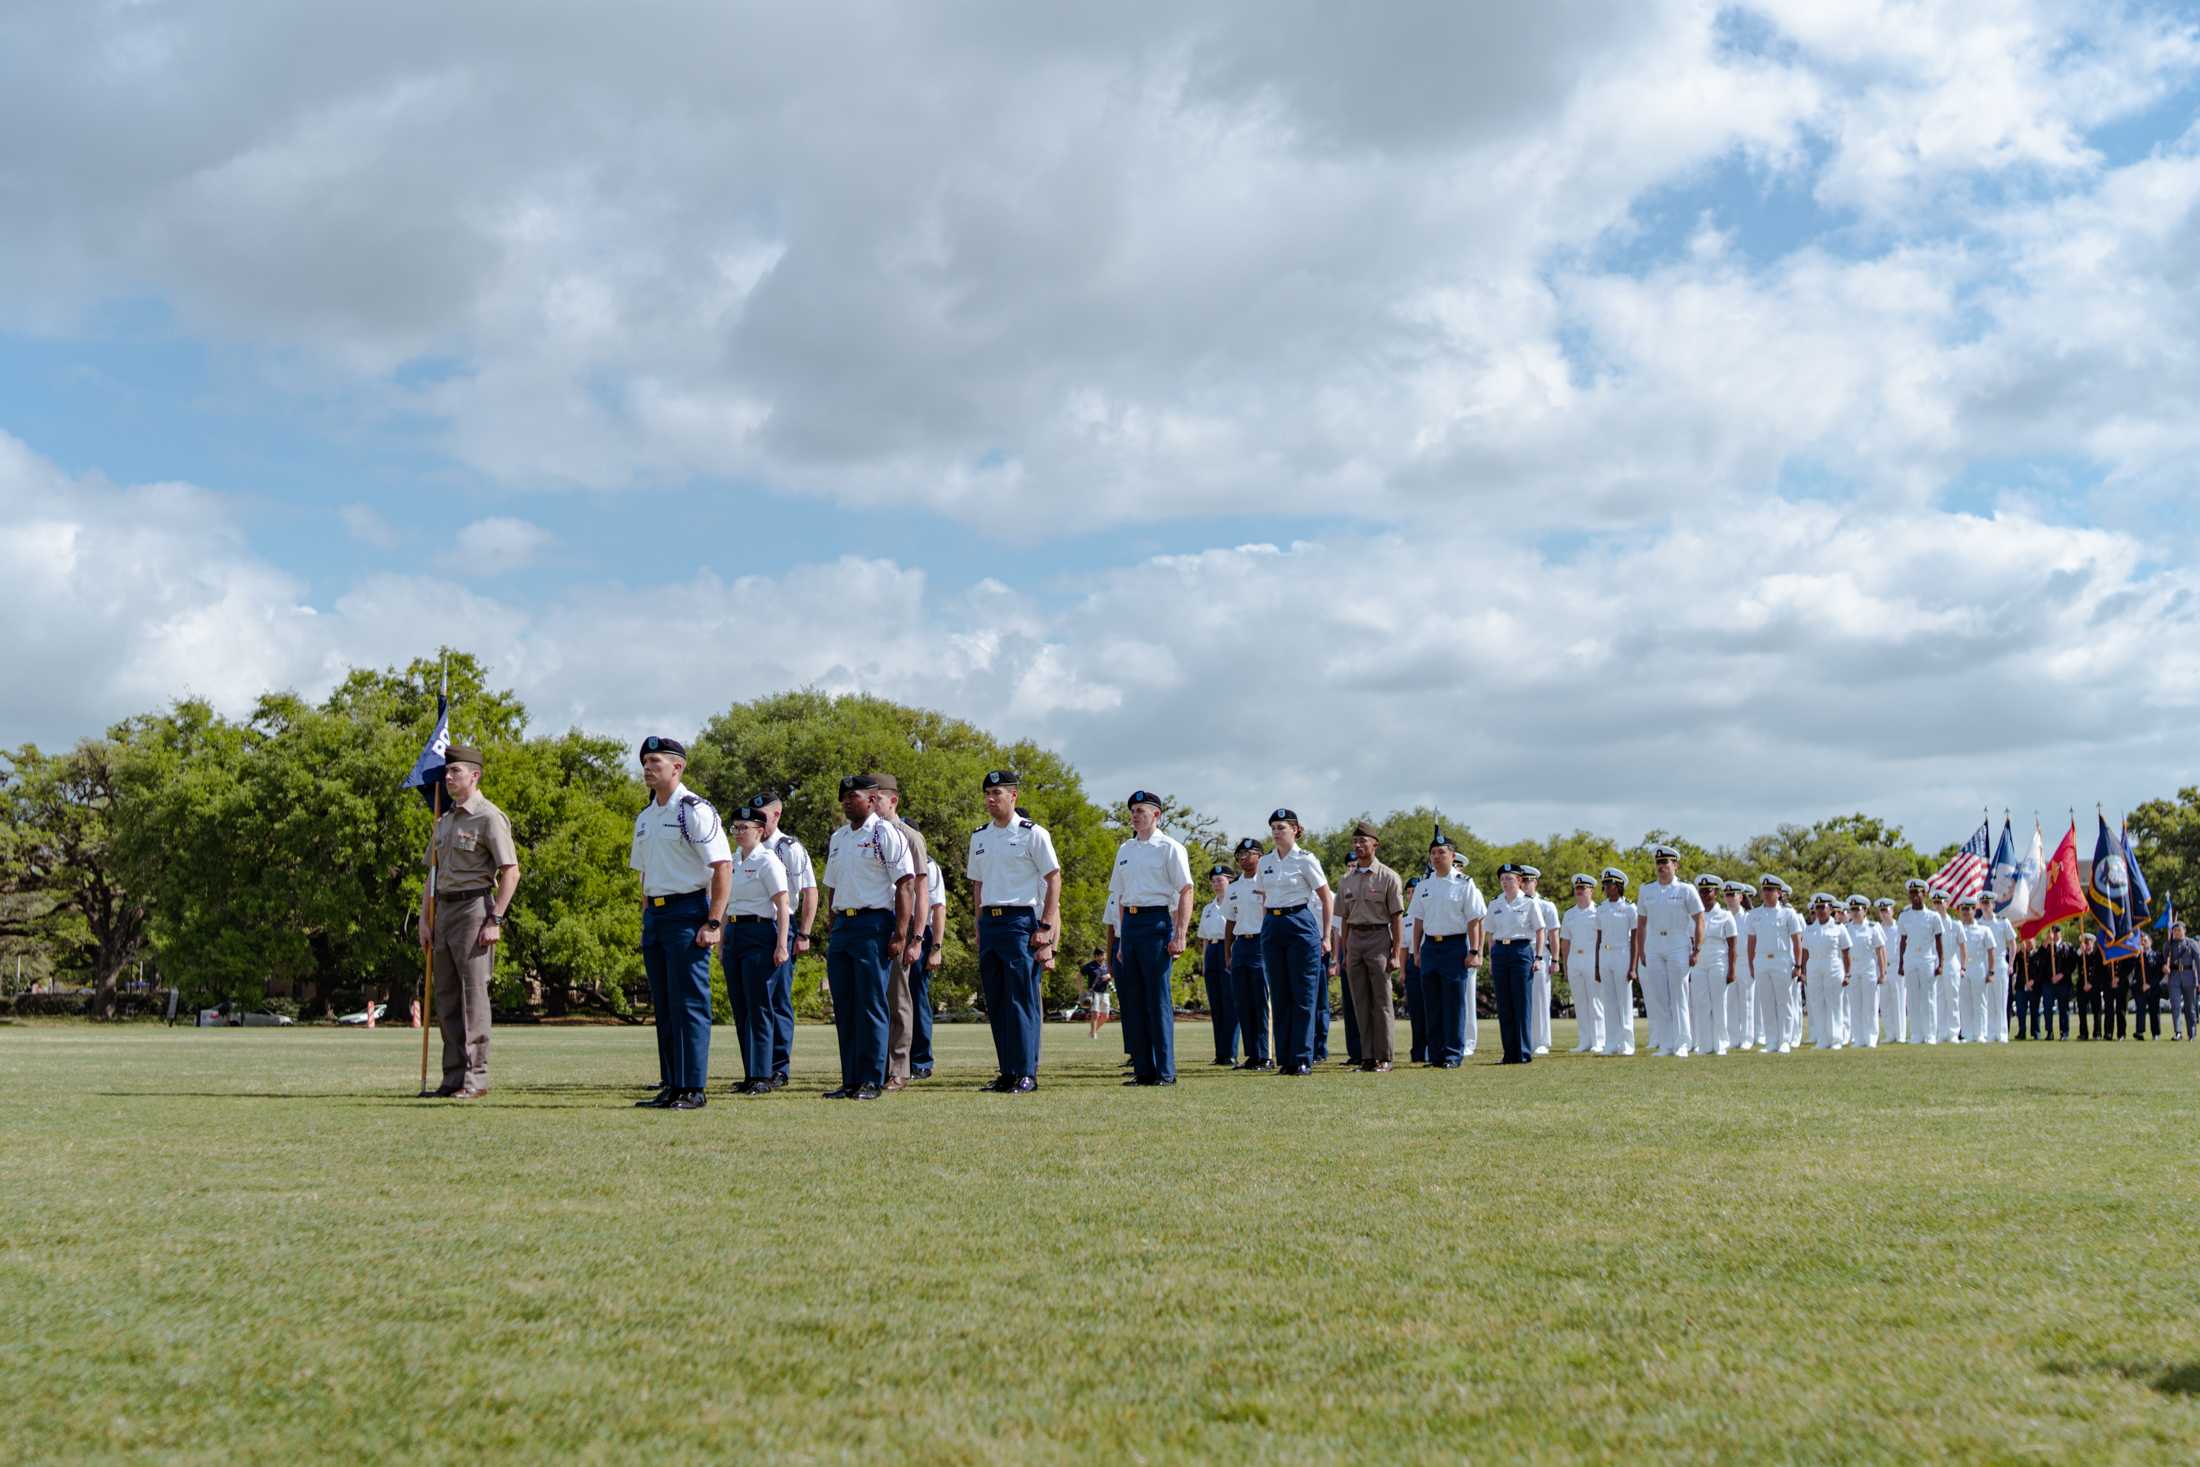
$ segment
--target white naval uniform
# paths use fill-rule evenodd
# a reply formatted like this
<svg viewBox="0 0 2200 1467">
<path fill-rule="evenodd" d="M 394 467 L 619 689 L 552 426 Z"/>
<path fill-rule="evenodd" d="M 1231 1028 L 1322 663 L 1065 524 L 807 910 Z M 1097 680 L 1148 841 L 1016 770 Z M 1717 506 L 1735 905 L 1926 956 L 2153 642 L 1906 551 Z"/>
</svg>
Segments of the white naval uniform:
<svg viewBox="0 0 2200 1467">
<path fill-rule="evenodd" d="M 1799 962 L 1790 984 L 1790 1001 L 1787 1008 L 1787 1043 L 1796 1048 L 1801 1047 L 1803 1031 L 1803 986 Z M 1808 924 L 1803 914 L 1783 900 L 1780 910 L 1789 935 L 1794 940 L 1796 951 L 1800 950 L 1802 936 Z"/>
<path fill-rule="evenodd" d="M 1878 1039 L 1877 998 L 1884 972 L 1884 939 L 1878 924 L 1867 918 L 1859 922 L 1845 924 L 1851 939 L 1853 963 L 1848 999 L 1848 1041 L 1853 1047 L 1876 1048 Z"/>
<path fill-rule="evenodd" d="M 1878 1014 L 1882 1036 L 1889 1045 L 1904 1042 L 1905 1027 L 1905 984 L 1900 974 L 1897 961 L 1900 938 L 1899 927 L 1890 920 L 1879 923 L 1884 948 L 1883 959 L 1884 980 L 1878 989 Z"/>
<path fill-rule="evenodd" d="M 1756 1007 L 1756 985 L 1747 961 L 1745 932 L 1743 926 L 1748 913 L 1721 905 L 1735 925 L 1734 981 L 1726 985 L 1724 1013 L 1729 1047 L 1746 1051 L 1753 1047 L 1757 1030 Z"/>
<path fill-rule="evenodd" d="M 1990 1004 L 1985 1023 L 1985 1041 L 1992 1043 L 2008 1043 L 2009 1002 L 2013 970 L 2019 958 L 2018 939 L 2015 927 L 2004 917 L 1995 916 L 1985 923 L 1997 942 L 1997 1000 Z"/>
<path fill-rule="evenodd" d="M 1643 928 L 1643 965 L 1641 981 L 1650 1016 L 1653 1048 L 1666 1055 L 1685 1058 L 1691 1052 L 1687 974 L 1696 918 L 1704 907 L 1694 887 L 1676 880 L 1669 884 L 1653 881 L 1641 887 L 1638 900 Z"/>
<path fill-rule="evenodd" d="M 1942 920 L 1946 937 L 1946 960 L 1942 965 L 1936 991 L 1939 1019 L 1939 1040 L 1949 1043 L 1958 1042 L 1962 1025 L 1962 964 L 1956 950 L 1963 925 L 1959 915 L 1952 910 L 1945 913 L 1936 913 Z"/>
<path fill-rule="evenodd" d="M 1998 935 L 1984 922 L 1959 923 L 1958 929 L 1963 952 L 1962 1000 L 1962 1029 L 1965 1043 L 1988 1043 L 1988 1013 L 1998 1008 L 2002 1001 L 2003 990 L 1997 981 L 1997 969 L 2000 959 Z"/>
<path fill-rule="evenodd" d="M 1786 909 L 1776 904 L 1762 905 L 1744 915 L 1742 945 L 1757 992 L 1757 1044 L 1763 1053 L 1788 1053 L 1792 1047 L 1789 1032 L 1789 1011 L 1792 1005 L 1795 962 Z M 1748 950 L 1753 939 L 1756 946 L 1753 957 Z"/>
<path fill-rule="evenodd" d="M 1555 903 L 1538 895 L 1533 898 L 1544 914 L 1547 933 L 1542 940 L 1548 944 L 1545 954 L 1537 960 L 1531 976 L 1527 1041 L 1532 1054 L 1548 1054 L 1551 1036 L 1552 978 L 1557 956 L 1557 931 L 1560 925 L 1559 913 Z"/>
<path fill-rule="evenodd" d="M 1688 1023 L 1695 1053 L 1723 1055 L 1729 1051 L 1730 1038 L 1727 1026 L 1727 999 L 1730 988 L 1729 976 L 1740 961 L 1738 951 L 1730 964 L 1730 938 L 1738 949 L 1738 926 L 1732 913 L 1717 905 L 1706 911 L 1703 941 L 1697 962 L 1689 976 Z"/>
<path fill-rule="evenodd" d="M 1804 929 L 1805 977 L 1811 1041 L 1815 1048 L 1832 1050 L 1844 1047 L 1848 1028 L 1845 982 L 1851 980 L 1841 956 L 1852 949 L 1852 940 L 1844 922 L 1831 920 L 1811 923 Z"/>
<path fill-rule="evenodd" d="M 1635 903 L 1623 897 L 1598 904 L 1597 942 L 1592 961 L 1593 984 L 1602 1013 L 1603 1043 L 1600 1054 L 1633 1056 L 1635 1050 L 1633 998 L 1629 978 L 1634 937 L 1639 914 Z"/>
<path fill-rule="evenodd" d="M 1585 907 L 1571 907 L 1563 913 L 1560 923 L 1560 937 L 1566 945 L 1564 972 L 1577 1018 L 1577 1053 L 1590 1053 L 1603 1048 L 1603 1013 L 1599 987 L 1593 979 L 1596 949 L 1596 937 L 1600 918 L 1596 905 Z"/>
<path fill-rule="evenodd" d="M 1905 908 L 1897 915 L 1897 929 L 1901 936 L 1899 964 L 1904 992 L 1905 1043 L 1933 1045 L 1939 1043 L 1940 1019 L 1938 974 L 1944 942 L 1950 942 L 1942 918 L 1929 907 Z"/>
</svg>

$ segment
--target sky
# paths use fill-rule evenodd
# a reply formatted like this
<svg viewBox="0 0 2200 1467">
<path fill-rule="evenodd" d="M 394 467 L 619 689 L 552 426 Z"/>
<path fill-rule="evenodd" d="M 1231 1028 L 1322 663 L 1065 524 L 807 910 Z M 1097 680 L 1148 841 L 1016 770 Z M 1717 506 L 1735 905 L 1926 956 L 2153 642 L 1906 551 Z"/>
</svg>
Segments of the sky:
<svg viewBox="0 0 2200 1467">
<path fill-rule="evenodd" d="M 370 8 L 22 0 L 0 20 L 0 743 L 61 744 L 189 694 L 237 714 L 270 687 L 320 694 L 345 672 L 466 647 L 528 702 L 536 728 L 686 734 L 716 710 L 793 685 L 884 694 L 1060 748 L 1102 799 L 1153 786 L 1247 829 L 1280 803 L 1317 822 L 1435 802 L 1489 838 L 1669 830 L 1709 843 L 1864 809 L 1934 849 L 2001 815 L 2118 809 L 2198 782 L 2200 317 L 2200 9 L 2098 0 L 1591 0 L 1344 7 L 1305 0 L 787 4 L 388 0 Z"/>
</svg>

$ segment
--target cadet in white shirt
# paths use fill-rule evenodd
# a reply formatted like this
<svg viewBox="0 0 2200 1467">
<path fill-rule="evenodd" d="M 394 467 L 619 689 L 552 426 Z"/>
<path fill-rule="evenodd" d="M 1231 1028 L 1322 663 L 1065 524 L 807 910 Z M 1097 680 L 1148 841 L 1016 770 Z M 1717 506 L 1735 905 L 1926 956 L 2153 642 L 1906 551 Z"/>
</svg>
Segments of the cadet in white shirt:
<svg viewBox="0 0 2200 1467">
<path fill-rule="evenodd" d="M 1797 967 L 1791 983 L 1791 1000 L 1788 1006 L 1788 1043 L 1793 1047 L 1801 1047 L 1803 1027 L 1803 983 L 1800 968 L 1802 937 L 1806 924 L 1801 914 L 1795 909 L 1793 888 L 1782 879 L 1778 892 L 1781 911 L 1797 957 Z"/>
<path fill-rule="evenodd" d="M 1946 935 L 1942 963 L 1938 970 L 1935 999 L 1939 1022 L 1938 1037 L 1944 1043 L 1956 1043 L 1961 1037 L 1962 999 L 1961 993 L 1962 963 L 1957 949 L 1960 941 L 1958 930 L 1963 924 L 1959 914 L 1951 910 L 1951 893 L 1935 889 L 1930 898 Z"/>
<path fill-rule="evenodd" d="M 1270 993 L 1262 947 L 1262 905 L 1255 883 L 1263 850 L 1261 843 L 1249 837 L 1239 840 L 1234 850 L 1238 873 L 1225 898 L 1226 917 L 1225 940 L 1245 1057 L 1239 1068 L 1246 1071 L 1273 1071 L 1276 1067 L 1270 1047 Z"/>
<path fill-rule="evenodd" d="M 1208 876 L 1211 898 L 1201 910 L 1197 934 L 1200 944 L 1203 979 L 1216 1049 L 1215 1066 L 1236 1067 L 1238 1031 L 1225 937 L 1229 921 L 1228 898 L 1230 875 L 1228 866 L 1217 862 L 1211 867 Z"/>
<path fill-rule="evenodd" d="M 1904 989 L 1905 1028 L 1904 1043 L 1936 1045 L 1940 1036 L 1939 976 L 1949 948 L 1944 920 L 1925 905 L 1929 885 L 1922 879 L 1912 879 L 1906 883 L 1907 908 L 1896 919 L 1900 937 L 1896 964 Z"/>
<path fill-rule="evenodd" d="M 1701 1054 L 1725 1055 L 1730 1047 L 1726 1024 L 1727 994 L 1737 972 L 1738 929 L 1733 915 L 1718 901 L 1723 879 L 1707 872 L 1698 876 L 1695 887 L 1704 910 L 1702 943 L 1688 976 L 1689 1007 L 1688 1022 L 1694 1052 Z"/>
<path fill-rule="evenodd" d="M 1000 1072 L 985 1089 L 990 1093 L 1025 1094 L 1035 1090 L 1041 1045 L 1041 964 L 1050 957 L 1059 934 L 1060 865 L 1048 831 L 1017 811 L 1020 777 L 1013 769 L 987 771 L 981 785 L 989 820 L 971 834 L 966 858 L 977 929 L 980 980 Z"/>
<path fill-rule="evenodd" d="M 1790 1016 L 1799 954 L 1787 911 L 1780 903 L 1781 879 L 1768 874 L 1759 882 L 1760 905 L 1745 917 L 1743 939 L 1748 964 L 1757 988 L 1758 1043 L 1761 1054 L 1784 1054 L 1792 1052 Z"/>
<path fill-rule="evenodd" d="M 1669 1057 L 1688 1057 L 1691 1051 L 1686 975 L 1700 954 L 1704 930 L 1704 906 L 1695 889 L 1677 880 L 1679 852 L 1673 846 L 1660 844 L 1652 850 L 1657 879 L 1641 889 L 1637 930 L 1641 980 L 1651 1024 L 1653 1046 Z"/>
<path fill-rule="evenodd" d="M 1735 961 L 1726 986 L 1724 1018 L 1730 1047 L 1747 1052 L 1755 1045 L 1758 1022 L 1756 1014 L 1756 984 L 1743 951 L 1745 939 L 1743 921 L 1749 914 L 1742 904 L 1749 892 L 1748 884 L 1738 880 L 1727 880 L 1722 887 L 1722 906 L 1734 924 L 1736 941 Z"/>
<path fill-rule="evenodd" d="M 1999 1010 L 2002 992 L 1996 981 L 2000 956 L 1998 935 L 1978 917 L 1980 903 L 1970 899 L 1958 904 L 1959 918 L 1958 937 L 1962 962 L 1962 1032 L 1965 1043 L 1988 1043 L 1987 1030 L 1988 1014 Z"/>
<path fill-rule="evenodd" d="M 1988 1043 L 2008 1043 L 2012 971 L 2019 959 L 2018 938 L 2014 925 L 1993 909 L 1990 899 L 1982 899 L 1980 920 L 1994 938 L 1996 947 L 1995 982 L 2003 1000 L 1992 1005 L 1986 1017 L 1984 1037 Z"/>
<path fill-rule="evenodd" d="M 1572 905 L 1562 916 L 1559 929 L 1559 956 L 1577 1020 L 1577 1045 L 1574 1053 L 1597 1053 L 1603 1048 L 1603 1014 L 1600 991 L 1594 976 L 1599 915 L 1596 904 L 1596 880 L 1586 874 L 1575 874 L 1572 883 Z"/>
<path fill-rule="evenodd" d="M 1407 917 L 1412 947 L 1419 956 L 1423 987 L 1430 1009 L 1426 1040 L 1429 1066 L 1456 1069 L 1475 1051 L 1475 992 L 1486 903 L 1474 882 L 1456 864 L 1456 848 L 1439 829 L 1428 852 L 1432 871 L 1417 884 Z"/>
<path fill-rule="evenodd" d="M 1517 863 L 1506 862 L 1499 868 L 1500 894 L 1489 902 L 1484 928 L 1489 944 L 1490 961 L 1504 1054 L 1503 1064 L 1529 1064 L 1533 1060 L 1528 1038 L 1528 1018 L 1534 957 L 1540 935 L 1549 925 L 1542 905 L 1526 893 Z"/>
<path fill-rule="evenodd" d="M 1846 925 L 1851 939 L 1852 981 L 1848 990 L 1847 1041 L 1856 1048 L 1877 1048 L 1877 1024 L 1878 994 L 1885 977 L 1884 937 L 1878 925 L 1870 920 L 1869 900 L 1860 894 L 1852 894 L 1847 901 Z"/>
<path fill-rule="evenodd" d="M 1888 1044 L 1902 1043 L 1906 1032 L 1903 1020 L 1905 985 L 1898 966 L 1901 934 L 1896 922 L 1896 905 L 1891 898 L 1877 898 L 1874 906 L 1883 946 L 1882 961 L 1882 981 L 1877 987 L 1879 1024 L 1882 1036 Z"/>
<path fill-rule="evenodd" d="M 889 1038 L 888 989 L 890 966 L 912 943 L 922 896 L 909 845 L 895 826 L 878 814 L 872 798 L 879 785 L 873 774 L 856 774 L 841 779 L 840 795 L 845 821 L 832 835 L 823 884 L 832 891 L 833 921 L 828 942 L 828 974 L 840 1055 L 841 1083 L 824 1098 L 874 1100 L 882 1096 L 887 1077 Z"/>
<path fill-rule="evenodd" d="M 759 1097 L 775 1091 L 772 1068 L 773 1025 L 770 1004 L 771 977 L 788 961 L 789 943 L 788 881 L 779 857 L 760 843 L 766 816 L 757 806 L 741 806 L 730 818 L 734 841 L 726 925 L 719 953 L 730 1006 L 741 1021 L 737 1026 L 745 1076 L 732 1093 Z"/>
<path fill-rule="evenodd" d="M 1636 975 L 1636 930 L 1640 916 L 1636 904 L 1626 898 L 1628 875 L 1618 867 L 1608 866 L 1601 872 L 1604 900 L 1600 905 L 1596 947 L 1592 969 L 1592 982 L 1602 1014 L 1603 1056 L 1632 1056 L 1635 1052 L 1634 1006 L 1631 985 Z"/>
<path fill-rule="evenodd" d="M 1555 903 L 1539 895 L 1540 870 L 1532 865 L 1522 864 L 1520 869 L 1525 892 L 1540 905 L 1547 923 L 1537 936 L 1537 955 L 1531 983 L 1528 1019 L 1531 1050 L 1536 1055 L 1548 1055 L 1551 1033 L 1552 975 L 1557 963 L 1560 919 Z"/>
<path fill-rule="evenodd" d="M 1810 921 L 1802 933 L 1803 965 L 1811 1037 L 1814 1047 L 1827 1050 L 1841 1049 L 1846 1041 L 1846 988 L 1851 978 L 1852 944 L 1846 925 L 1838 919 L 1832 895 L 1820 891 L 1811 898 Z"/>
<path fill-rule="evenodd" d="M 818 913 L 819 892 L 812 858 L 799 839 L 779 827 L 783 812 L 781 796 L 766 790 L 749 801 L 766 818 L 759 842 L 779 858 L 787 875 L 790 910 L 790 949 L 788 961 L 775 972 L 770 983 L 769 1006 L 773 1024 L 771 1077 L 775 1088 L 784 1088 L 789 1078 L 795 1022 L 791 993 L 795 959 L 811 950 L 811 936 Z M 929 1032 L 925 1032 L 927 1059 L 923 1073 L 929 1073 Z"/>
<path fill-rule="evenodd" d="M 1133 1076 L 1126 1084 L 1141 1086 L 1176 1084 L 1171 977 L 1173 961 L 1187 946 L 1193 897 L 1191 871 L 1184 846 L 1159 828 L 1161 798 L 1143 789 L 1134 791 L 1128 802 L 1134 835 L 1120 844 L 1109 889 L 1119 900 L 1121 961 L 1116 974 L 1122 1001 L 1122 1018 L 1131 1046 Z"/>
<path fill-rule="evenodd" d="M 1263 960 L 1276 1015 L 1275 1046 L 1281 1075 L 1311 1075 L 1315 1052 L 1316 988 L 1325 982 L 1322 960 L 1333 918 L 1334 898 L 1319 859 L 1298 844 L 1303 829 L 1294 811 L 1279 807 L 1269 818 L 1274 851 L 1260 860 L 1254 882 L 1262 907 Z"/>
<path fill-rule="evenodd" d="M 685 749 L 678 740 L 652 735 L 640 743 L 641 771 L 653 799 L 635 819 L 629 865 L 640 874 L 643 897 L 642 947 L 658 1038 L 661 1089 L 650 1099 L 637 1103 L 638 1107 L 689 1111 L 705 1106 L 711 1024 L 709 952 L 720 936 L 730 883 L 732 852 L 714 807 L 684 787 Z"/>
</svg>

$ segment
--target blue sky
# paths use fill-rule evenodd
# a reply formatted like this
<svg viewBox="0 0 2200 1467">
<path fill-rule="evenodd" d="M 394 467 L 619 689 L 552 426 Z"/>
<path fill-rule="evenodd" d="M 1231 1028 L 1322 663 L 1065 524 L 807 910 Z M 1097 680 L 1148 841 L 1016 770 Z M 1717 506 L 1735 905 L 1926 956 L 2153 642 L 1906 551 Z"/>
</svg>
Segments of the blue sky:
<svg viewBox="0 0 2200 1467">
<path fill-rule="evenodd" d="M 1 177 L 0 330 L 0 572 L 13 641 L 0 739 L 60 742 L 189 690 L 235 708 L 264 686 L 325 687 L 347 664 L 401 661 L 448 640 L 482 652 L 549 725 L 687 728 L 716 708 L 796 681 L 903 697 L 1062 746 L 1098 784 L 1162 784 L 1234 821 L 1285 800 L 1322 818 L 1436 799 L 1497 836 L 1580 826 L 1736 839 L 1783 821 L 1867 807 L 1937 845 L 1979 805 L 2136 800 L 2180 785 L 2192 686 L 2189 579 L 2199 30 L 2184 6 L 1570 3 L 1517 13 L 1403 5 L 1347 29 L 1324 7 L 1129 5 L 1104 28 L 980 2 L 896 13 L 695 4 L 614 29 L 493 4 L 362 22 L 233 6 L 23 7 L 0 25 L 0 124 L 56 143 Z M 1430 768 L 1427 728 L 1469 731 L 1465 765 Z"/>
</svg>

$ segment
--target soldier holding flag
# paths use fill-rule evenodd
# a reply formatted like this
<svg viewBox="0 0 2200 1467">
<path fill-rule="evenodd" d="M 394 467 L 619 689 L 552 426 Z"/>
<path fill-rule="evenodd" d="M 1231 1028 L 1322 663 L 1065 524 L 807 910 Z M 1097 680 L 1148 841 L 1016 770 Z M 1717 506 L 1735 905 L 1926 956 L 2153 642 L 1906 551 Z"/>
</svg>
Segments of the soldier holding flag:
<svg viewBox="0 0 2200 1467">
<path fill-rule="evenodd" d="M 488 1060 L 491 1032 L 489 989 L 495 952 L 520 876 L 508 817 L 478 791 L 486 759 L 480 749 L 469 745 L 450 745 L 445 753 L 443 809 L 434 826 L 426 861 L 432 876 L 423 889 L 420 917 L 422 945 L 446 980 L 433 992 L 434 1017 L 442 1035 L 442 1083 L 433 1095 L 464 1100 L 480 1099 L 489 1089 Z"/>
</svg>

